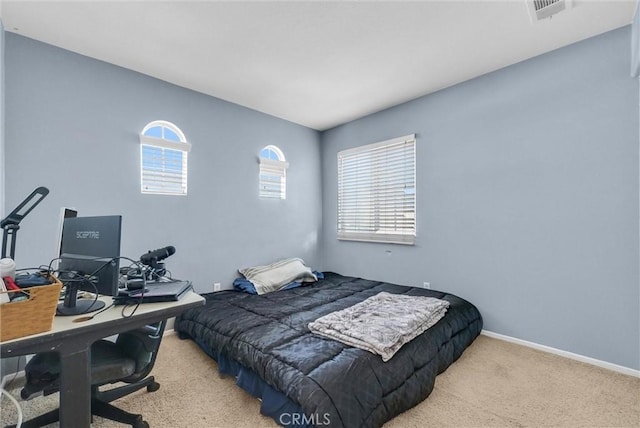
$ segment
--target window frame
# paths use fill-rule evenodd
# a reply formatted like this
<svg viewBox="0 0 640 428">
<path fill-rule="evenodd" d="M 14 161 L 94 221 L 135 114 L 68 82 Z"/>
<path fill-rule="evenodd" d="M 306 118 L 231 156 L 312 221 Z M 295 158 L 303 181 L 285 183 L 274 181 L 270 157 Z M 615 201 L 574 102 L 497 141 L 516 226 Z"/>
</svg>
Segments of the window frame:
<svg viewBox="0 0 640 428">
<path fill-rule="evenodd" d="M 416 138 L 414 134 L 344 150 L 337 153 L 337 240 L 414 245 L 417 234 L 416 225 L 417 198 L 416 183 Z"/>
<path fill-rule="evenodd" d="M 261 149 L 258 156 L 259 168 L 259 199 L 273 199 L 286 200 L 286 169 L 290 166 L 281 149 L 274 145 L 268 145 Z M 263 157 L 262 153 L 266 150 L 270 151 L 276 154 L 277 160 Z M 277 179 L 275 180 L 265 179 L 265 175 Z"/>
<path fill-rule="evenodd" d="M 183 132 L 174 124 L 170 122 L 162 120 L 157 120 L 149 123 L 145 126 L 139 136 L 140 148 L 140 188 L 142 194 L 169 195 L 188 195 L 188 153 L 191 149 L 191 144 L 187 141 Z M 172 174 L 179 176 L 180 184 L 175 183 L 171 184 L 170 181 L 160 178 L 154 181 L 148 177 L 151 173 L 150 169 L 144 166 L 146 157 L 144 152 L 146 147 L 150 147 L 155 149 L 159 149 L 162 158 L 159 175 L 165 176 Z M 181 169 L 179 174 L 173 173 L 167 170 L 166 161 L 167 155 L 172 152 L 181 152 Z M 148 131 L 157 127 L 161 128 L 161 137 L 145 135 Z M 164 138 L 165 130 L 171 131 L 178 137 L 179 142 L 172 139 Z M 153 190 L 148 189 L 150 184 L 155 184 L 152 188 Z"/>
</svg>

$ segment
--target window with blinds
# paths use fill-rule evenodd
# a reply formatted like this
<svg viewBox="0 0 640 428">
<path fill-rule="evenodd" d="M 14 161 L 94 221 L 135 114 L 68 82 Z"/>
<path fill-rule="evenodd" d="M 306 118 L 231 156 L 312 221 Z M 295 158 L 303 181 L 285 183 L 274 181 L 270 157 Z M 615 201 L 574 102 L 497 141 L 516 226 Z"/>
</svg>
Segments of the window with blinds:
<svg viewBox="0 0 640 428">
<path fill-rule="evenodd" d="M 140 136 L 141 164 L 141 193 L 148 194 L 187 195 L 187 176 L 188 168 L 187 156 L 191 146 L 180 129 L 172 123 L 164 121 L 155 121 L 148 124 L 143 130 Z"/>
<path fill-rule="evenodd" d="M 260 167 L 259 172 L 259 197 L 269 199 L 286 199 L 286 170 L 288 166 L 283 153 L 278 147 L 271 145 L 262 149 L 259 158 Z"/>
<path fill-rule="evenodd" d="M 414 245 L 416 233 L 416 187 L 415 134 L 338 152 L 338 239 L 347 240 L 393 243 Z"/>
</svg>

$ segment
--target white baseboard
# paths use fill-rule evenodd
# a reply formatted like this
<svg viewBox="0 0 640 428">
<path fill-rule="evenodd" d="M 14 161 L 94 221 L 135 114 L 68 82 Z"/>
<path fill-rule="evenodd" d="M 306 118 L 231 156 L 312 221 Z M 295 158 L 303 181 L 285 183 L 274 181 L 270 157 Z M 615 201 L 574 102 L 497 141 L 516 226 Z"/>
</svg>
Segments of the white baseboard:
<svg viewBox="0 0 640 428">
<path fill-rule="evenodd" d="M 636 370 L 634 369 L 600 360 L 551 347 L 500 334 L 483 329 L 480 333 L 493 338 L 528 347 L 545 352 L 557 355 L 596 366 L 634 377 L 640 378 L 640 370 Z M 176 334 L 175 330 L 172 329 L 164 331 L 165 336 Z"/>
<path fill-rule="evenodd" d="M 547 346 L 500 334 L 483 329 L 480 333 L 489 337 L 517 344 L 564 357 L 586 363 L 627 375 L 640 378 L 640 370 L 637 370 L 623 366 L 618 365 L 604 361 L 581 355 Z"/>
</svg>

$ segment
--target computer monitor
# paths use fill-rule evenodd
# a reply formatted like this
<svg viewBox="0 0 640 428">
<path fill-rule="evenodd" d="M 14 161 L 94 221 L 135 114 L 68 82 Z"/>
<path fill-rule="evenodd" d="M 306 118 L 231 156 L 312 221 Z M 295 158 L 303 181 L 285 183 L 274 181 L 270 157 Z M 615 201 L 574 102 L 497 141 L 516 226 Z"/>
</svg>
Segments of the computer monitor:
<svg viewBox="0 0 640 428">
<path fill-rule="evenodd" d="M 98 216 L 94 217 L 79 217 L 65 218 L 62 233 L 60 262 L 58 268 L 60 278 L 65 285 L 65 301 L 58 305 L 57 315 L 76 315 L 96 311 L 105 306 L 104 302 L 92 299 L 77 299 L 77 290 L 84 290 L 101 295 L 114 296 L 118 295 L 120 245 L 122 216 Z"/>
<path fill-rule="evenodd" d="M 61 246 L 62 244 L 62 238 L 63 232 L 64 220 L 68 218 L 77 217 L 79 212 L 74 208 L 61 207 L 56 238 L 55 245 L 55 252 L 53 253 L 55 258 L 54 263 L 53 261 L 52 266 L 56 271 L 59 263 L 57 259 L 61 256 L 62 252 Z"/>
</svg>

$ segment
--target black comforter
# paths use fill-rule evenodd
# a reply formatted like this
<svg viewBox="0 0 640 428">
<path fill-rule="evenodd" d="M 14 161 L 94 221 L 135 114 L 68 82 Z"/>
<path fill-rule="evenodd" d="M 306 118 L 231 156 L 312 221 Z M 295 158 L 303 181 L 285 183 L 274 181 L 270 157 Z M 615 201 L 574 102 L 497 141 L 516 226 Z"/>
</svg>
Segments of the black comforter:
<svg viewBox="0 0 640 428">
<path fill-rule="evenodd" d="M 456 296 L 432 290 L 408 287 L 344 276 L 326 272 L 324 279 L 308 286 L 258 296 L 234 291 L 219 292 L 205 295 L 207 301 L 204 307 L 186 311 L 176 319 L 175 330 L 196 339 L 212 355 L 225 355 L 255 372 L 270 385 L 298 404 L 311 419 L 336 427 L 377 427 L 424 400 L 433 389 L 436 376 L 456 360 L 482 330 L 482 318 L 475 306 Z M 410 295 L 430 296 L 450 301 L 450 306 L 444 318 L 424 333 L 402 347 L 392 359 L 384 363 L 380 356 L 314 335 L 307 328 L 308 323 L 325 314 L 348 307 L 382 291 Z"/>
</svg>

